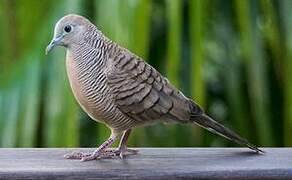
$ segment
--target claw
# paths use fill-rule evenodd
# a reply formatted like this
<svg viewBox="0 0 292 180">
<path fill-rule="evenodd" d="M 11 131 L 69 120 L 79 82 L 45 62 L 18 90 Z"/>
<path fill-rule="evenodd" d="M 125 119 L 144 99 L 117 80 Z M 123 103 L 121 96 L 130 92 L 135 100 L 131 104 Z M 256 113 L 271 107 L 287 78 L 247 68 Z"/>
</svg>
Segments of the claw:
<svg viewBox="0 0 292 180">
<path fill-rule="evenodd" d="M 122 160 L 124 156 L 124 153 L 122 152 L 120 152 L 120 155 L 119 155 Z"/>
<path fill-rule="evenodd" d="M 116 152 L 122 160 L 124 157 L 124 156 L 129 155 L 135 155 L 139 152 L 137 151 L 139 150 L 129 149 L 126 147 L 121 147 L 117 149 Z"/>
<path fill-rule="evenodd" d="M 86 161 L 95 160 L 99 157 L 98 153 L 97 155 L 93 154 L 91 155 L 86 157 L 86 156 L 81 158 L 81 160 L 79 161 L 85 162 Z"/>
</svg>

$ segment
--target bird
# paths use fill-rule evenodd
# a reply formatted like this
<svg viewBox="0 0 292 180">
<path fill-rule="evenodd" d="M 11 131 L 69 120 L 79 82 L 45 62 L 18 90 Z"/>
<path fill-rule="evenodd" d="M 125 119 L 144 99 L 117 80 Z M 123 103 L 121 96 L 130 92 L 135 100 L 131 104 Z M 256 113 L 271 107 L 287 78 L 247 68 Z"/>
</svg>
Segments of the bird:
<svg viewBox="0 0 292 180">
<path fill-rule="evenodd" d="M 128 138 L 133 128 L 144 126 L 161 122 L 171 123 L 172 122 L 198 125 L 212 132 L 228 139 L 243 146 L 246 146 L 257 153 L 265 153 L 260 149 L 230 129 L 224 126 L 207 115 L 201 107 L 190 98 L 187 97 L 179 90 L 165 77 L 140 57 L 110 39 L 98 28 L 86 18 L 80 15 L 74 14 L 68 14 L 58 20 L 55 26 L 53 38 L 45 50 L 47 55 L 55 46 L 63 46 L 66 50 L 66 68 L 67 74 L 73 94 L 75 98 L 83 110 L 95 121 L 105 124 L 111 131 L 111 136 L 95 150 L 91 152 L 72 152 L 65 155 L 66 159 L 78 159 L 82 161 L 88 161 L 119 156 L 122 158 L 126 155 L 135 155 L 139 151 L 127 147 Z M 111 145 L 120 138 L 120 143 L 116 149 L 110 149 Z"/>
</svg>

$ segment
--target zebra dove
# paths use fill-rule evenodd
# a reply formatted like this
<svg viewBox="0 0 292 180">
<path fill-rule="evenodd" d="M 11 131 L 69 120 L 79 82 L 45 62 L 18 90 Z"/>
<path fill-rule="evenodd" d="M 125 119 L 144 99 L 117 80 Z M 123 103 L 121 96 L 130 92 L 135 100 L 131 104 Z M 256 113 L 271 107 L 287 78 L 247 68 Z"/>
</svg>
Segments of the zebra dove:
<svg viewBox="0 0 292 180">
<path fill-rule="evenodd" d="M 84 17 L 78 15 L 70 14 L 60 19 L 55 26 L 53 39 L 46 49 L 46 53 L 50 52 L 55 46 L 63 46 L 67 49 L 66 56 L 66 67 L 69 80 L 73 93 L 78 102 L 84 111 L 94 120 L 106 124 L 111 130 L 111 134 L 109 138 L 93 152 L 73 152 L 65 155 L 65 158 L 72 159 L 78 159 L 85 161 L 103 158 L 118 156 L 122 157 L 127 154 L 136 154 L 137 150 L 127 148 L 127 141 L 132 128 L 152 124 L 158 122 L 168 122 L 189 123 L 196 124 L 212 132 L 222 136 L 241 145 L 246 146 L 258 153 L 262 151 L 234 132 L 220 124 L 205 114 L 203 110 L 193 101 L 185 96 L 164 77 L 156 70 L 135 54 L 117 44 L 105 36 L 97 27 Z M 119 146 L 115 151 L 108 148 L 118 139 L 121 134 L 122 136 Z"/>
</svg>

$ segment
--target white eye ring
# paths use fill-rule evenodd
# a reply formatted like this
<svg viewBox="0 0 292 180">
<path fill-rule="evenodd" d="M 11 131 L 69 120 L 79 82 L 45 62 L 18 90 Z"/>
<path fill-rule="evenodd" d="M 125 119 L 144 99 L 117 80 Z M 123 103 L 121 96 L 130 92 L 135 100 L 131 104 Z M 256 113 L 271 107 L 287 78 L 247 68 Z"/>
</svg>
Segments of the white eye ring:
<svg viewBox="0 0 292 180">
<path fill-rule="evenodd" d="M 66 25 L 64 28 L 64 32 L 69 33 L 72 31 L 73 27 L 70 25 Z"/>
</svg>

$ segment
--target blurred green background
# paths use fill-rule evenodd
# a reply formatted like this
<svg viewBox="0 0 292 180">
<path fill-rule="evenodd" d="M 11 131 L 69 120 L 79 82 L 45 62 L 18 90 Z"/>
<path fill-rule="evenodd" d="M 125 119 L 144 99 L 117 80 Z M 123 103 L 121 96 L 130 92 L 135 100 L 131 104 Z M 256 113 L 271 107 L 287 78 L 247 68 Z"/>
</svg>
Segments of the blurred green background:
<svg viewBox="0 0 292 180">
<path fill-rule="evenodd" d="M 292 0 L 85 0 L 0 0 L 0 147 L 93 147 L 105 140 L 110 133 L 106 127 L 91 120 L 80 108 L 76 102 L 69 87 L 65 71 L 65 48 L 56 48 L 49 56 L 45 56 L 45 47 L 52 38 L 54 25 L 58 19 L 69 13 L 77 13 L 89 18 L 109 37 L 142 57 L 166 76 L 187 95 L 203 106 L 210 115 L 222 123 L 238 132 L 252 142 L 261 146 L 292 146 L 292 32 Z M 200 128 L 189 125 L 158 125 L 135 129 L 130 139 L 130 146 L 236 146 L 231 143 Z"/>
</svg>

